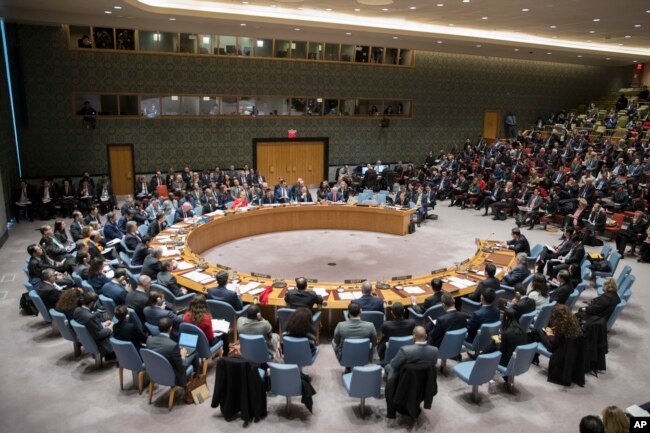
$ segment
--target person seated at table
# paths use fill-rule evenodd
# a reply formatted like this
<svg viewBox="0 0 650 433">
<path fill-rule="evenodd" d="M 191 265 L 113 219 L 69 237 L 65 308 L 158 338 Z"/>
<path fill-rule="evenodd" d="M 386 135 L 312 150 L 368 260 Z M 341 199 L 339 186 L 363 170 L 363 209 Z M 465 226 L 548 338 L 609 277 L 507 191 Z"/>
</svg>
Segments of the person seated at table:
<svg viewBox="0 0 650 433">
<path fill-rule="evenodd" d="M 304 307 L 299 307 L 292 313 L 287 322 L 283 331 L 282 337 L 307 338 L 311 350 L 312 356 L 316 351 L 316 337 L 313 330 L 314 328 L 314 324 L 312 318 L 312 314 L 310 310 Z"/>
<path fill-rule="evenodd" d="M 370 355 L 377 342 L 377 337 L 374 325 L 370 322 L 362 321 L 360 317 L 361 311 L 359 304 L 353 301 L 349 304 L 347 309 L 348 313 L 348 320 L 339 322 L 336 326 L 332 343 L 336 357 L 340 360 L 342 354 L 343 344 L 346 339 L 369 339 L 371 347 L 369 347 L 369 361 Z M 346 368 L 346 372 L 349 372 L 350 368 Z"/>
<path fill-rule="evenodd" d="M 502 278 L 501 282 L 507 285 L 512 286 L 522 281 L 530 275 L 530 271 L 528 267 L 528 255 L 523 252 L 516 254 L 516 264 L 514 268 L 510 269 L 506 275 Z"/>
<path fill-rule="evenodd" d="M 237 320 L 237 329 L 239 334 L 256 335 L 261 335 L 265 338 L 268 353 L 275 359 L 281 359 L 280 348 L 280 338 L 277 334 L 272 332 L 272 326 L 267 320 L 262 317 L 259 305 L 253 304 L 249 306 L 246 316 L 239 317 Z"/>
<path fill-rule="evenodd" d="M 209 345 L 214 345 L 218 339 L 223 342 L 223 348 L 222 346 L 224 356 L 227 356 L 229 352 L 229 340 L 228 333 L 223 333 L 217 336 L 213 330 L 212 321 L 212 317 L 205 296 L 201 294 L 195 294 L 190 303 L 188 309 L 183 316 L 183 322 L 192 324 L 198 327 L 203 332 L 207 339 Z"/>
<path fill-rule="evenodd" d="M 182 316 L 178 315 L 166 304 L 164 296 L 162 292 L 152 290 L 149 292 L 147 305 L 143 310 L 143 314 L 146 322 L 152 325 L 157 326 L 162 318 L 168 318 L 172 320 L 173 324 L 173 339 L 178 340 L 178 327 L 183 320 Z"/>
<path fill-rule="evenodd" d="M 156 215 L 155 221 L 150 224 L 147 230 L 147 235 L 151 238 L 153 238 L 159 234 L 159 233 L 167 228 L 167 221 L 166 223 L 167 216 L 165 213 L 161 212 Z"/>
<path fill-rule="evenodd" d="M 394 204 L 396 207 L 400 207 L 404 209 L 406 209 L 410 208 L 411 201 L 410 200 L 407 194 L 407 192 L 402 190 L 399 194 L 399 196 L 395 199 Z"/>
<path fill-rule="evenodd" d="M 282 180 L 278 186 L 275 192 L 275 198 L 278 203 L 289 203 L 292 199 L 291 187 L 289 188 L 286 181 Z"/>
<path fill-rule="evenodd" d="M 229 278 L 228 273 L 224 271 L 220 271 L 215 276 L 218 287 L 208 289 L 208 299 L 218 300 L 230 304 L 236 312 L 242 310 L 243 306 L 238 288 L 234 291 L 229 290 L 226 286 Z"/>
<path fill-rule="evenodd" d="M 272 190 L 270 188 L 266 188 L 264 192 L 264 196 L 262 197 L 261 202 L 262 205 L 273 204 L 277 203 L 277 201 L 274 195 Z"/>
<path fill-rule="evenodd" d="M 105 258 L 101 257 L 96 257 L 91 260 L 90 265 L 88 272 L 88 282 L 93 288 L 95 292 L 99 293 L 105 284 L 111 281 L 104 273 Z"/>
<path fill-rule="evenodd" d="M 160 334 L 156 336 L 149 336 L 146 343 L 147 348 L 164 356 L 170 363 L 175 375 L 175 385 L 179 386 L 184 388 L 187 384 L 187 375 L 186 371 L 189 364 L 192 364 L 194 371 L 198 372 L 200 368 L 198 353 L 194 350 L 190 354 L 186 348 L 181 348 L 175 340 L 171 337 L 171 333 L 173 324 L 172 320 L 168 318 L 162 318 L 158 324 Z"/>
<path fill-rule="evenodd" d="M 313 200 L 312 196 L 309 192 L 307 186 L 303 185 L 300 190 L 299 194 L 296 197 L 297 202 L 302 203 L 309 202 L 313 202 Z"/>
<path fill-rule="evenodd" d="M 510 304 L 510 307 L 514 312 L 518 321 L 522 315 L 535 311 L 536 307 L 535 301 L 527 296 L 526 289 L 521 282 L 514 285 L 514 289 L 515 295 Z"/>
<path fill-rule="evenodd" d="M 190 202 L 184 202 L 179 209 L 176 210 L 174 217 L 174 224 L 185 221 L 183 219 L 195 217 L 194 216 L 194 214 L 192 210 L 192 206 Z"/>
<path fill-rule="evenodd" d="M 126 285 L 127 287 L 126 270 L 123 268 L 119 268 L 114 271 L 113 278 L 108 282 L 103 285 L 101 289 L 101 294 L 113 300 L 116 305 L 124 304 L 127 294 Z"/>
<path fill-rule="evenodd" d="M 140 327 L 130 318 L 130 314 L 126 305 L 117 305 L 114 311 L 114 316 L 117 321 L 113 327 L 113 338 L 124 341 L 130 341 L 138 351 L 146 344 L 147 336 Z"/>
<path fill-rule="evenodd" d="M 336 187 L 333 187 L 329 193 L 327 195 L 327 201 L 334 202 L 343 202 L 343 194 L 340 193 Z"/>
<path fill-rule="evenodd" d="M 143 262 L 140 274 L 149 276 L 152 280 L 156 279 L 159 272 L 163 270 L 163 266 L 161 260 L 163 253 L 163 247 L 156 247 L 151 250 L 150 254 L 146 256 Z"/>
<path fill-rule="evenodd" d="M 414 344 L 400 347 L 397 353 L 390 363 L 385 366 L 385 370 L 389 381 L 397 374 L 403 366 L 417 364 L 430 364 L 435 368 L 438 355 L 438 349 L 427 344 L 427 335 L 423 326 L 416 326 L 413 331 Z"/>
<path fill-rule="evenodd" d="M 361 291 L 362 295 L 357 301 L 363 312 L 373 311 L 384 312 L 384 304 L 383 300 L 378 297 L 373 295 L 372 284 L 368 281 L 364 281 L 361 286 Z"/>
<path fill-rule="evenodd" d="M 384 321 L 381 328 L 381 339 L 377 345 L 377 352 L 381 361 L 383 361 L 390 337 L 402 337 L 411 335 L 415 326 L 414 320 L 410 318 L 404 318 L 405 309 L 402 303 L 398 301 L 392 304 L 391 309 L 393 316 L 393 320 Z"/>
<path fill-rule="evenodd" d="M 246 192 L 242 190 L 239 194 L 239 195 L 233 202 L 231 209 L 234 210 L 247 207 L 248 205 L 248 201 L 246 196 Z"/>
<path fill-rule="evenodd" d="M 157 275 L 157 279 L 158 283 L 168 289 L 176 296 L 181 296 L 187 293 L 187 289 L 179 285 L 173 273 L 172 272 L 175 268 L 175 263 L 171 259 L 166 261 L 162 262 L 162 269 Z"/>
<path fill-rule="evenodd" d="M 506 308 L 503 315 L 501 333 L 492 337 L 492 343 L 485 350 L 485 352 L 501 351 L 501 356 L 499 364 L 503 366 L 507 366 L 517 346 L 524 345 L 529 343 L 529 338 L 527 334 L 527 330 L 524 330 L 519 323 L 514 310 Z M 508 380 L 506 375 L 503 380 Z"/>
<path fill-rule="evenodd" d="M 295 279 L 296 285 L 296 289 L 287 291 L 284 299 L 286 304 L 291 308 L 296 309 L 300 307 L 305 307 L 311 310 L 316 305 L 321 306 L 323 302 L 323 298 L 312 291 L 307 291 L 307 279 L 300 277 Z"/>
<path fill-rule="evenodd" d="M 433 291 L 432 295 L 427 297 L 421 307 L 417 305 L 415 296 L 411 297 L 411 307 L 416 313 L 421 314 L 425 312 L 431 307 L 440 303 L 442 296 L 444 292 L 442 291 L 443 285 L 443 281 L 438 278 L 433 278 L 430 283 Z"/>
<path fill-rule="evenodd" d="M 511 239 L 506 242 L 508 249 L 513 250 L 517 254 L 523 252 L 530 256 L 530 245 L 526 237 L 520 231 L 519 227 L 514 227 L 511 231 Z"/>
<path fill-rule="evenodd" d="M 495 278 L 496 272 L 497 271 L 496 266 L 492 263 L 487 263 L 485 266 L 485 271 L 486 279 L 480 282 L 474 292 L 466 296 L 471 300 L 475 302 L 480 302 L 481 294 L 485 292 L 488 289 L 499 290 L 501 282 Z"/>
<path fill-rule="evenodd" d="M 449 293 L 446 292 L 442 294 L 441 301 L 445 312 L 435 320 L 435 323 L 429 320 L 425 325 L 428 337 L 427 338 L 428 344 L 437 347 L 439 347 L 447 331 L 452 331 L 468 327 L 467 326 L 467 319 L 466 315 L 455 308 L 455 298 Z M 457 358 L 460 362 L 460 357 Z"/>
<path fill-rule="evenodd" d="M 550 293 L 549 302 L 555 301 L 559 304 L 566 304 L 569 297 L 572 293 L 574 289 L 569 272 L 568 270 L 563 270 L 557 273 L 557 279 L 559 283 L 559 287 L 558 287 Z"/>
<path fill-rule="evenodd" d="M 82 325 L 84 325 L 97 345 L 102 355 L 108 360 L 116 358 L 110 343 L 110 338 L 112 334 L 113 323 L 109 320 L 102 322 L 102 312 L 94 310 L 98 299 L 97 293 L 91 292 L 85 292 L 82 297 L 79 307 L 76 308 L 73 314 L 73 319 Z"/>
<path fill-rule="evenodd" d="M 495 304 L 496 294 L 493 289 L 488 289 L 481 295 L 481 307 L 472 314 L 468 322 L 468 326 L 467 327 L 468 331 L 466 340 L 469 342 L 473 341 L 482 324 L 495 322 L 499 320 L 499 310 Z"/>
<path fill-rule="evenodd" d="M 142 243 L 138 244 L 131 258 L 131 264 L 135 266 L 142 266 L 146 257 L 151 253 L 150 245 L 151 243 L 151 237 L 145 234 L 142 238 Z"/>
</svg>

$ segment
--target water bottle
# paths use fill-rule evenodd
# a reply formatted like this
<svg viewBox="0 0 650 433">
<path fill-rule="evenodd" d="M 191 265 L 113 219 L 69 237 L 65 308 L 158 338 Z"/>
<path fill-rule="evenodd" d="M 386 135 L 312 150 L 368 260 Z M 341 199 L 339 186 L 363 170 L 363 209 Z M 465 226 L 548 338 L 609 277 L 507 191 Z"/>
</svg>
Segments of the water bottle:
<svg viewBox="0 0 650 433">
<path fill-rule="evenodd" d="M 490 380 L 488 384 L 488 393 L 491 394 L 495 394 L 497 390 L 496 391 L 496 387 L 497 385 L 495 380 Z"/>
</svg>

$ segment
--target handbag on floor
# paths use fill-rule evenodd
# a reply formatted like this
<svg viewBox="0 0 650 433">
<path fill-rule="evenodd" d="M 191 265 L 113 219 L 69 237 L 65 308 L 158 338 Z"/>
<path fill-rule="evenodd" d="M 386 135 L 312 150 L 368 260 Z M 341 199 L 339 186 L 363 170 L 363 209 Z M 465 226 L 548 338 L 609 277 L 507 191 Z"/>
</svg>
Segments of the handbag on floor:
<svg viewBox="0 0 650 433">
<path fill-rule="evenodd" d="M 193 374 L 188 380 L 185 390 L 185 404 L 199 404 L 206 400 L 210 398 L 210 393 L 206 381 L 206 375 L 200 374 Z"/>
</svg>

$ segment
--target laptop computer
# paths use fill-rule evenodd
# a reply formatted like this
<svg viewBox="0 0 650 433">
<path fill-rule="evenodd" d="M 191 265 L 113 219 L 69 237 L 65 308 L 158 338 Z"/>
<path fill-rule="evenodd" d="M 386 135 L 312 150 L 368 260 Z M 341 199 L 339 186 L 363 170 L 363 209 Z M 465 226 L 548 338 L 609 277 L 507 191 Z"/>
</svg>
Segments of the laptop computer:
<svg viewBox="0 0 650 433">
<path fill-rule="evenodd" d="M 198 335 L 195 334 L 181 333 L 179 339 L 179 346 L 185 348 L 189 351 L 196 349 L 198 342 Z"/>
</svg>

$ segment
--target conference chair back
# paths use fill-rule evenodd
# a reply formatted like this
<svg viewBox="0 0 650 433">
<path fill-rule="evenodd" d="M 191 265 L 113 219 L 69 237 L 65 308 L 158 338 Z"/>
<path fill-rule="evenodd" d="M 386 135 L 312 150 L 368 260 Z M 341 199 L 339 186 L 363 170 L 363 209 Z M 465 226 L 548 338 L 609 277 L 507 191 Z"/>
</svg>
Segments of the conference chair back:
<svg viewBox="0 0 650 433">
<path fill-rule="evenodd" d="M 368 364 L 370 360 L 370 340 L 367 338 L 360 339 L 354 338 L 349 338 L 344 340 L 339 364 L 347 368 L 352 368 L 358 366 L 363 366 Z"/>
<path fill-rule="evenodd" d="M 552 309 L 556 305 L 557 301 L 552 301 L 554 302 L 547 303 L 542 306 L 534 322 L 531 327 L 532 330 L 541 331 L 548 326 Z"/>
<path fill-rule="evenodd" d="M 627 304 L 627 302 L 626 301 L 622 299 L 617 305 L 607 321 L 607 331 L 609 332 L 620 315 L 622 311 Z"/>
<path fill-rule="evenodd" d="M 386 347 L 386 351 L 384 357 L 383 364 L 389 364 L 394 357 L 402 346 L 414 344 L 414 340 L 413 336 L 404 336 L 402 337 L 390 337 L 387 343 Z"/>
<path fill-rule="evenodd" d="M 52 318 L 45 304 L 36 290 L 34 290 L 27 292 L 30 298 L 36 307 L 40 314 L 43 320 L 47 323 L 52 323 Z"/>
<path fill-rule="evenodd" d="M 264 336 L 258 335 L 240 334 L 239 337 L 241 356 L 248 361 L 257 364 L 263 364 L 268 362 L 271 358 L 270 354 L 269 354 Z"/>
<path fill-rule="evenodd" d="M 319 353 L 318 347 L 313 355 L 307 338 L 301 338 L 285 336 L 281 339 L 283 344 L 284 362 L 287 364 L 294 364 L 301 368 L 312 365 Z"/>
</svg>

